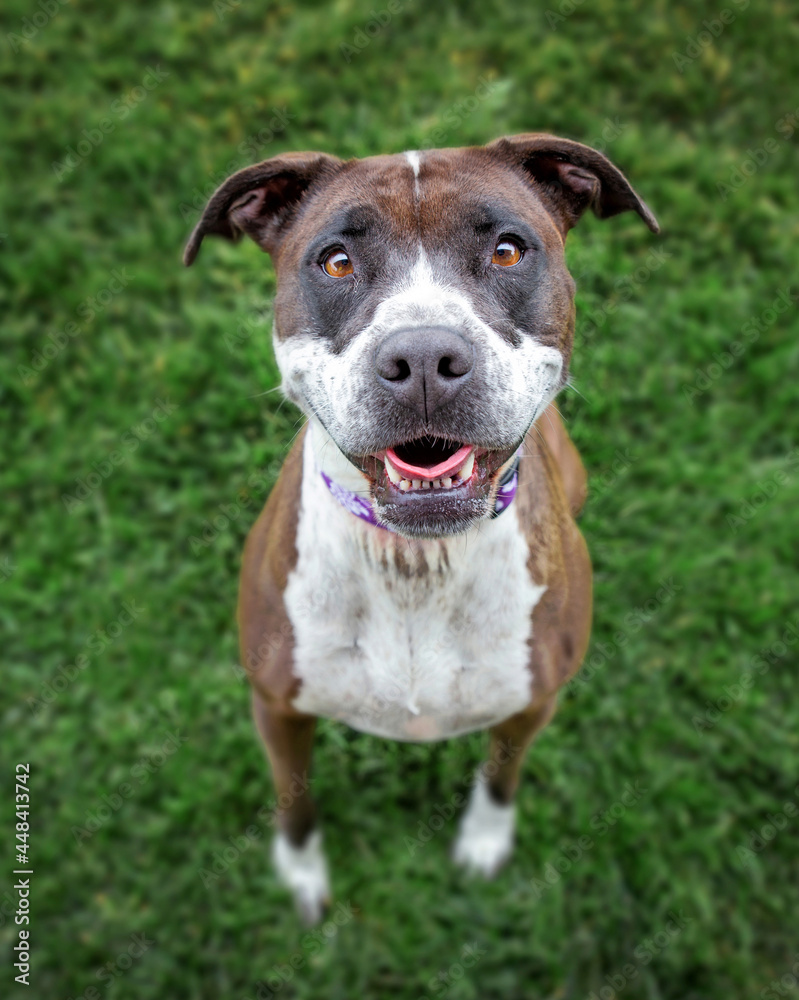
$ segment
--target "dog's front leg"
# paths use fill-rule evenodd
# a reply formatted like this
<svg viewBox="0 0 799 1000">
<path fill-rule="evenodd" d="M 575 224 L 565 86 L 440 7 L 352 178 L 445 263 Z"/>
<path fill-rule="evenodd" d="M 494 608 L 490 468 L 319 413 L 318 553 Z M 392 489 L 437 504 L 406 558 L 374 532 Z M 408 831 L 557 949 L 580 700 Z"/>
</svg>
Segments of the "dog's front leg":
<svg viewBox="0 0 799 1000">
<path fill-rule="evenodd" d="M 536 735 L 550 720 L 555 710 L 556 700 L 554 696 L 545 701 L 513 716 L 491 729 L 489 758 L 477 772 L 469 803 L 463 817 L 453 851 L 454 861 L 471 872 L 490 878 L 494 876 L 511 855 L 515 828 L 515 795 L 518 787 L 520 770 L 526 751 Z"/>
<path fill-rule="evenodd" d="M 330 891 L 326 860 L 322 849 L 321 832 L 316 826 L 315 807 L 309 791 L 312 750 L 316 719 L 312 716 L 291 714 L 269 705 L 255 690 L 253 696 L 253 714 L 271 765 L 276 795 L 278 828 L 273 846 L 273 858 L 280 880 L 291 890 L 302 919 L 309 924 L 318 922 L 330 900 Z"/>
</svg>

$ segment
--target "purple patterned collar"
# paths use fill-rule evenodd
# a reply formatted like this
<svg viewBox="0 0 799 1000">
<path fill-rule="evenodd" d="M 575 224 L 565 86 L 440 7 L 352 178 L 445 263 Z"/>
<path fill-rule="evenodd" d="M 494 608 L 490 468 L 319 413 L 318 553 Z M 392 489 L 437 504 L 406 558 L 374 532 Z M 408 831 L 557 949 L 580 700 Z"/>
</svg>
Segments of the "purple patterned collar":
<svg viewBox="0 0 799 1000">
<path fill-rule="evenodd" d="M 379 528 L 386 530 L 392 530 L 376 519 L 371 505 L 367 500 L 337 484 L 327 476 L 325 472 L 321 470 L 321 476 L 329 491 L 339 503 L 357 517 Z M 518 487 L 519 454 L 511 466 L 504 474 L 500 481 L 491 518 L 496 518 L 508 508 L 514 500 Z"/>
</svg>

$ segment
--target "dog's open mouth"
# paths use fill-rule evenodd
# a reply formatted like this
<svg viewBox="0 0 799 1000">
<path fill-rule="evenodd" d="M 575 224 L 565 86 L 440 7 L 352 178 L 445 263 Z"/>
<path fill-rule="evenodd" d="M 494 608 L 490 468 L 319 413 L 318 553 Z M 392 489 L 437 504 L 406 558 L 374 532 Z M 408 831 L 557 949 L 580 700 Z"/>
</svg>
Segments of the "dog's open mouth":
<svg viewBox="0 0 799 1000">
<path fill-rule="evenodd" d="M 433 489 L 451 489 L 468 481 L 473 476 L 475 460 L 475 449 L 472 445 L 424 437 L 387 449 L 382 455 L 386 476 L 402 492 Z"/>
<path fill-rule="evenodd" d="M 355 461 L 369 477 L 378 517 L 388 526 L 403 534 L 436 537 L 464 531 L 491 511 L 497 485 L 503 468 L 512 458 L 519 445 L 500 450 L 490 450 L 467 442 L 431 437 L 421 437 L 393 445 Z"/>
</svg>

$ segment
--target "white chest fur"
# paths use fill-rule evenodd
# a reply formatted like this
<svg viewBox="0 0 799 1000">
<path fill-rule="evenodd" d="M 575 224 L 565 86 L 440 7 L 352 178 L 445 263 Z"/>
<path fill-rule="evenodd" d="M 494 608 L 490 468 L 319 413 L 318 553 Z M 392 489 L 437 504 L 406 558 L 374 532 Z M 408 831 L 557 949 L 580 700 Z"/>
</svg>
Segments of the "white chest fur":
<svg viewBox="0 0 799 1000">
<path fill-rule="evenodd" d="M 297 563 L 283 596 L 295 635 L 294 670 L 303 683 L 294 705 L 302 711 L 343 721 L 359 730 L 399 740 L 435 740 L 486 727 L 522 710 L 530 701 L 529 644 L 532 610 L 546 589 L 533 583 L 527 569 L 527 547 L 514 506 L 497 518 L 467 533 L 444 540 L 409 541 L 358 519 L 331 496 L 319 473 L 315 452 L 325 457 L 324 469 L 350 490 L 365 486 L 327 449 L 319 429 L 312 427 L 305 444 L 301 507 L 297 533 Z"/>
</svg>

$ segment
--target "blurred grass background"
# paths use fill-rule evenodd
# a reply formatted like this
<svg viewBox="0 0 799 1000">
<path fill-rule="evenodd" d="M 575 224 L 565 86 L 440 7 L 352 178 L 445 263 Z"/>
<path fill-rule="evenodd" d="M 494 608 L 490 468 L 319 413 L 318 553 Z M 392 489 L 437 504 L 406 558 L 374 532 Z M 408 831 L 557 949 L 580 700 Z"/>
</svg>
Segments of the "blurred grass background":
<svg viewBox="0 0 799 1000">
<path fill-rule="evenodd" d="M 767 997 L 775 979 L 788 991 L 798 948 L 796 647 L 780 638 L 797 616 L 797 286 L 795 63 L 799 32 L 792 4 L 587 2 L 517 5 L 488 0 L 441 7 L 412 0 L 287 4 L 232 0 L 111 5 L 85 0 L 6 0 L 3 16 L 0 217 L 2 424 L 0 603 L 2 622 L 3 864 L 0 933 L 3 996 L 143 998 L 584 998 Z M 237 666 L 234 610 L 240 547 L 298 425 L 298 414 L 267 390 L 278 383 L 269 343 L 272 266 L 254 245 L 209 241 L 194 269 L 183 270 L 179 255 L 205 195 L 232 170 L 284 150 L 318 148 L 346 157 L 438 145 L 477 144 L 522 130 L 546 130 L 605 147 L 657 214 L 664 233 L 655 239 L 634 216 L 584 221 L 569 239 L 568 258 L 579 287 L 574 385 L 560 405 L 593 478 L 583 526 L 596 568 L 594 637 L 586 668 L 526 763 L 516 857 L 494 884 L 472 883 L 453 871 L 447 856 L 457 814 L 433 832 L 482 755 L 482 735 L 428 746 L 398 745 L 322 724 L 314 780 L 330 853 L 340 922 L 309 938 L 272 877 L 267 848 L 272 793 Z M 32 763 L 32 988 L 13 985 L 12 763 Z"/>
</svg>

